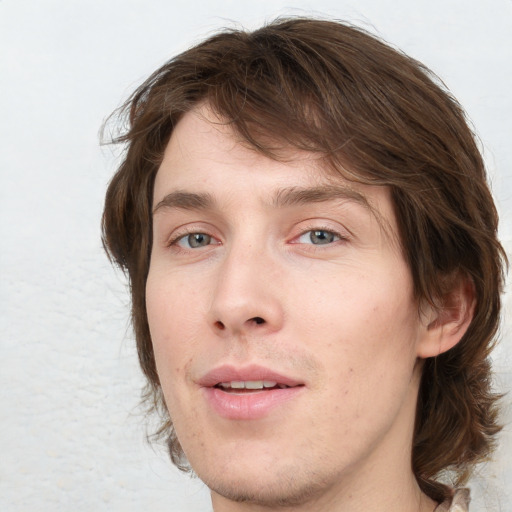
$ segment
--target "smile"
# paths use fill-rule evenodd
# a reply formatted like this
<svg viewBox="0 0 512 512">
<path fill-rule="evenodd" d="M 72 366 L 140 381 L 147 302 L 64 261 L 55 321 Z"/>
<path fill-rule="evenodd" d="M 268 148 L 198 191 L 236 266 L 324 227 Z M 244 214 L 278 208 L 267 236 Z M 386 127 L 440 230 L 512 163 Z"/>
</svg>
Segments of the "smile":
<svg viewBox="0 0 512 512">
<path fill-rule="evenodd" d="M 297 397 L 306 389 L 305 384 L 293 378 L 256 365 L 240 368 L 230 366 L 222 366 L 214 369 L 202 377 L 199 381 L 203 395 L 210 410 L 220 417 L 231 420 L 256 420 L 268 417 L 288 406 L 288 402 Z"/>
<path fill-rule="evenodd" d="M 251 391 L 259 391 L 278 388 L 283 389 L 291 387 L 284 384 L 279 384 L 274 381 L 264 381 L 260 380 L 258 381 L 239 381 L 223 382 L 219 383 L 215 386 L 226 391 L 234 391 L 238 392 L 242 390 Z"/>
</svg>

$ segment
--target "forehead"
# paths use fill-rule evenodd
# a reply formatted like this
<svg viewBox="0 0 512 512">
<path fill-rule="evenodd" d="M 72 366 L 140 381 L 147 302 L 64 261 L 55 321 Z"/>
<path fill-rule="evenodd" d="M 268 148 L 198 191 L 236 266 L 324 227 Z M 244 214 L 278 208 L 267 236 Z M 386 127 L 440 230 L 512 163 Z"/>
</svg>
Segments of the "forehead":
<svg viewBox="0 0 512 512">
<path fill-rule="evenodd" d="M 160 177 L 172 170 L 172 178 L 176 184 L 181 179 L 189 179 L 193 173 L 197 178 L 201 174 L 206 174 L 210 170 L 212 174 L 227 173 L 232 168 L 251 170 L 259 174 L 270 172 L 276 180 L 279 174 L 276 169 L 287 166 L 290 173 L 296 171 L 296 178 L 300 180 L 299 173 L 307 174 L 308 179 L 320 181 L 329 180 L 329 175 L 319 156 L 312 153 L 290 147 L 277 149 L 279 142 L 271 140 L 270 136 L 265 137 L 265 142 L 276 151 L 276 159 L 266 156 L 239 136 L 233 128 L 231 123 L 219 115 L 206 104 L 202 104 L 184 115 L 177 124 L 167 145 L 159 172 Z"/>
</svg>

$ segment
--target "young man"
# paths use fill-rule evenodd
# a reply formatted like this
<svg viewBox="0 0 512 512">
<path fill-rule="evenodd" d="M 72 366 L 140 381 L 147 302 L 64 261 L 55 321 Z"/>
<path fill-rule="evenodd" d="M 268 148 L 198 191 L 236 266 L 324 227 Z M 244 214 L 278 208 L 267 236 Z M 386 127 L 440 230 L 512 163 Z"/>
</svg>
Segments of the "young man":
<svg viewBox="0 0 512 512">
<path fill-rule="evenodd" d="M 488 359 L 499 320 L 504 253 L 496 238 L 497 216 L 486 182 L 484 165 L 460 107 L 424 67 L 361 30 L 340 23 L 305 19 L 279 20 L 253 33 L 230 31 L 219 34 L 168 62 L 145 82 L 127 102 L 128 131 L 117 140 L 127 143 L 126 156 L 108 189 L 103 222 L 104 242 L 109 254 L 129 274 L 133 304 L 132 315 L 141 365 L 149 384 L 147 398 L 165 417 L 159 433 L 167 439 L 172 461 L 184 470 L 192 470 L 210 487 L 214 512 L 270 510 L 422 512 L 467 510 L 468 491 L 453 489 L 437 480 L 441 471 L 453 470 L 457 487 L 465 483 L 474 465 L 489 455 L 499 428 Z"/>
</svg>

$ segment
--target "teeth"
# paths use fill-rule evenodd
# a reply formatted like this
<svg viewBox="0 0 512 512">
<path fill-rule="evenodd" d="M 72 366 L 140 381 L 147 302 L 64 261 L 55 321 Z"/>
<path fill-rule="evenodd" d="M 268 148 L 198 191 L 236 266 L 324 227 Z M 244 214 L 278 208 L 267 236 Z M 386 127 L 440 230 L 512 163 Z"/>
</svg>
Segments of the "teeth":
<svg viewBox="0 0 512 512">
<path fill-rule="evenodd" d="M 273 381 L 233 381 L 229 382 L 224 382 L 220 383 L 220 387 L 227 389 L 249 389 L 254 390 L 266 388 L 271 388 L 276 387 L 277 383 Z M 279 384 L 279 386 L 281 389 L 289 386 Z"/>
<path fill-rule="evenodd" d="M 245 388 L 248 389 L 263 389 L 264 385 L 263 386 L 263 381 L 246 381 L 245 384 Z"/>
</svg>

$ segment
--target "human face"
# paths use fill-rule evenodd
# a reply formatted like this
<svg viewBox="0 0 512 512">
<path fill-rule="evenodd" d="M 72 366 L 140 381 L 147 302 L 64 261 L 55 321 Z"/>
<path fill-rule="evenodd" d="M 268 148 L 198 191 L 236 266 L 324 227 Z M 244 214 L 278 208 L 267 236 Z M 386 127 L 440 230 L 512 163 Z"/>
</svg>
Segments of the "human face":
<svg viewBox="0 0 512 512">
<path fill-rule="evenodd" d="M 159 379 L 174 428 L 192 468 L 213 491 L 214 500 L 247 500 L 265 505 L 281 503 L 298 504 L 331 495 L 347 495 L 369 478 L 388 482 L 394 473 L 410 475 L 410 450 L 418 381 L 417 348 L 423 329 L 414 297 L 411 276 L 396 240 L 396 224 L 387 188 L 353 184 L 327 173 L 311 154 L 295 152 L 283 161 L 272 160 L 237 142 L 228 125 L 222 124 L 206 107 L 186 114 L 174 130 L 156 177 L 154 192 L 154 237 L 146 293 L 147 311 Z"/>
</svg>

